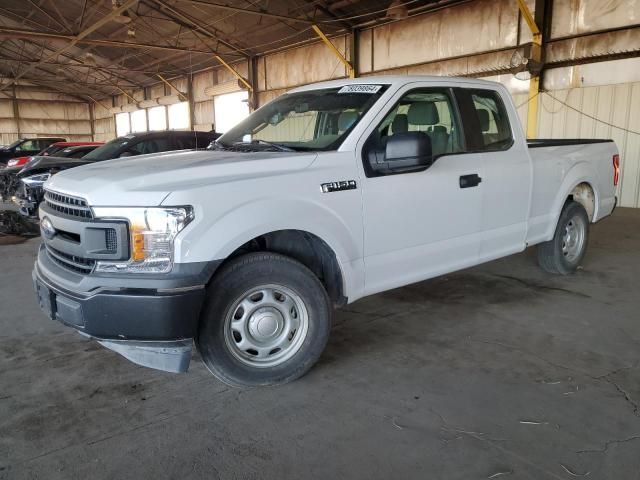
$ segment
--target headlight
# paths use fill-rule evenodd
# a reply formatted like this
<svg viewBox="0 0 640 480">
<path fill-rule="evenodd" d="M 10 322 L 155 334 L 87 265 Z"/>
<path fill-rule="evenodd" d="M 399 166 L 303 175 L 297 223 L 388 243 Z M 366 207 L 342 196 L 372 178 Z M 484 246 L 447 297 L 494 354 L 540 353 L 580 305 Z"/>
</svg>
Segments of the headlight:
<svg viewBox="0 0 640 480">
<path fill-rule="evenodd" d="M 172 269 L 174 252 L 174 239 L 193 219 L 193 207 L 111 208 L 106 208 L 93 208 L 94 216 L 98 219 L 125 219 L 129 223 L 130 239 L 130 259 L 126 261 L 97 261 L 96 266 L 96 272 L 151 273 L 167 273 Z"/>
<path fill-rule="evenodd" d="M 30 187 L 43 185 L 52 175 L 49 173 L 44 173 L 42 174 L 38 174 L 23 178 L 21 180 L 23 183 Z"/>
</svg>

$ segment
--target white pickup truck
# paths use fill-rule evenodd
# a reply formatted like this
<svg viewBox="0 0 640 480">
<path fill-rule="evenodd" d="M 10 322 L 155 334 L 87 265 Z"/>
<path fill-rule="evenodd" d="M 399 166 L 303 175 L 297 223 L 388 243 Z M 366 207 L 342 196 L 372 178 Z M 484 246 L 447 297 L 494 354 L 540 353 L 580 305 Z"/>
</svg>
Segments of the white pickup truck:
<svg viewBox="0 0 640 480">
<path fill-rule="evenodd" d="M 611 140 L 526 140 L 508 91 L 500 84 L 469 79 L 388 76 L 325 82 L 294 89 L 256 111 L 217 141 L 209 151 L 168 153 L 107 161 L 59 173 L 48 181 L 39 214 L 43 242 L 32 274 L 40 305 L 50 318 L 60 321 L 141 365 L 179 373 L 187 370 L 194 341 L 209 371 L 230 385 L 268 385 L 285 383 L 304 375 L 320 357 L 329 336 L 332 309 L 370 295 L 520 252 L 537 243 L 540 267 L 552 273 L 569 274 L 579 266 L 587 246 L 589 224 L 609 215 L 616 206 L 615 188 L 619 173 L 619 156 Z"/>
</svg>

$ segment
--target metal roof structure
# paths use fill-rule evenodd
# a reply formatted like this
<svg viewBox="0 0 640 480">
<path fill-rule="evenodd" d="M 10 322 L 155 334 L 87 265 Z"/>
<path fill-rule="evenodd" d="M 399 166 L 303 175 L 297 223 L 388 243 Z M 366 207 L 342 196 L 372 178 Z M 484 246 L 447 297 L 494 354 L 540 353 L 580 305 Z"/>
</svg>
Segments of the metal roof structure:
<svg viewBox="0 0 640 480">
<path fill-rule="evenodd" d="M 159 82 L 158 74 L 168 77 L 182 75 L 220 65 L 215 55 L 230 63 L 319 40 L 311 25 L 317 25 L 329 36 L 369 27 L 391 21 L 387 16 L 390 0 L 134 0 L 2 0 L 0 8 L 0 92 L 16 85 L 33 85 L 86 99 L 121 94 L 123 89 L 145 87 Z M 395 4 L 406 9 L 405 13 L 411 16 L 465 2 L 471 0 L 404 0 Z"/>
</svg>

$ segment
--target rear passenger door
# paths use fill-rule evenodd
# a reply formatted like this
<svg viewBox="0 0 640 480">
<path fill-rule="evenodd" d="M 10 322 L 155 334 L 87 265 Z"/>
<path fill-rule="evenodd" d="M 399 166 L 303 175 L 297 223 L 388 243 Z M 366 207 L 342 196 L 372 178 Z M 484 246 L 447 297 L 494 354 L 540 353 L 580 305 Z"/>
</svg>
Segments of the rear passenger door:
<svg viewBox="0 0 640 480">
<path fill-rule="evenodd" d="M 183 134 L 176 134 L 174 137 L 175 148 L 178 150 L 184 150 L 189 149 L 187 150 L 195 149 L 197 144 L 196 141 L 195 132 L 190 132 Z"/>
<path fill-rule="evenodd" d="M 162 152 L 174 149 L 171 140 L 167 135 L 162 137 L 156 137 L 142 140 L 130 146 L 126 151 L 133 155 L 149 154 L 154 153 Z"/>
<path fill-rule="evenodd" d="M 365 294 L 370 294 L 418 281 L 472 265 L 477 262 L 481 242 L 482 184 L 472 180 L 484 176 L 481 155 L 468 152 L 453 91 L 449 88 L 417 83 L 400 90 L 373 122 L 375 126 L 367 135 L 361 148 L 363 175 L 361 179 L 363 210 L 365 281 Z M 391 136 L 402 132 L 425 132 L 430 137 L 435 161 L 429 168 L 420 171 L 382 175 L 367 168 L 375 155 L 384 154 L 386 143 Z"/>
<path fill-rule="evenodd" d="M 482 211 L 480 216 L 484 239 L 480 247 L 479 260 L 486 261 L 520 251 L 524 249 L 532 184 L 532 165 L 514 109 L 507 109 L 502 96 L 510 94 L 504 89 L 497 85 L 494 89 L 458 89 L 456 93 L 463 116 L 470 149 L 478 152 L 484 165 L 484 173 L 482 177 L 483 195 Z"/>
</svg>

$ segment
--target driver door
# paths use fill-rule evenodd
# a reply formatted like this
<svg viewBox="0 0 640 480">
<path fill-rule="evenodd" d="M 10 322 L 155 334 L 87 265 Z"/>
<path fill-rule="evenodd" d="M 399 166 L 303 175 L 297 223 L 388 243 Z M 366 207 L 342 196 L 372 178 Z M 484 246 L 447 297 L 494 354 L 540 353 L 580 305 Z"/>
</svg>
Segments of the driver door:
<svg viewBox="0 0 640 480">
<path fill-rule="evenodd" d="M 398 92 L 389 103 L 392 107 L 382 112 L 373 123 L 377 127 L 363 137 L 361 145 L 363 172 L 361 177 L 364 230 L 365 294 L 371 294 L 419 281 L 475 264 L 478 260 L 481 240 L 482 183 L 473 181 L 482 177 L 484 169 L 481 155 L 466 152 L 460 117 L 452 90 L 445 87 L 420 86 L 413 84 Z M 377 174 L 367 167 L 372 150 L 377 150 L 377 155 L 384 154 L 386 142 L 390 136 L 401 132 L 425 132 L 430 138 L 435 162 L 428 168 L 410 173 Z"/>
</svg>

